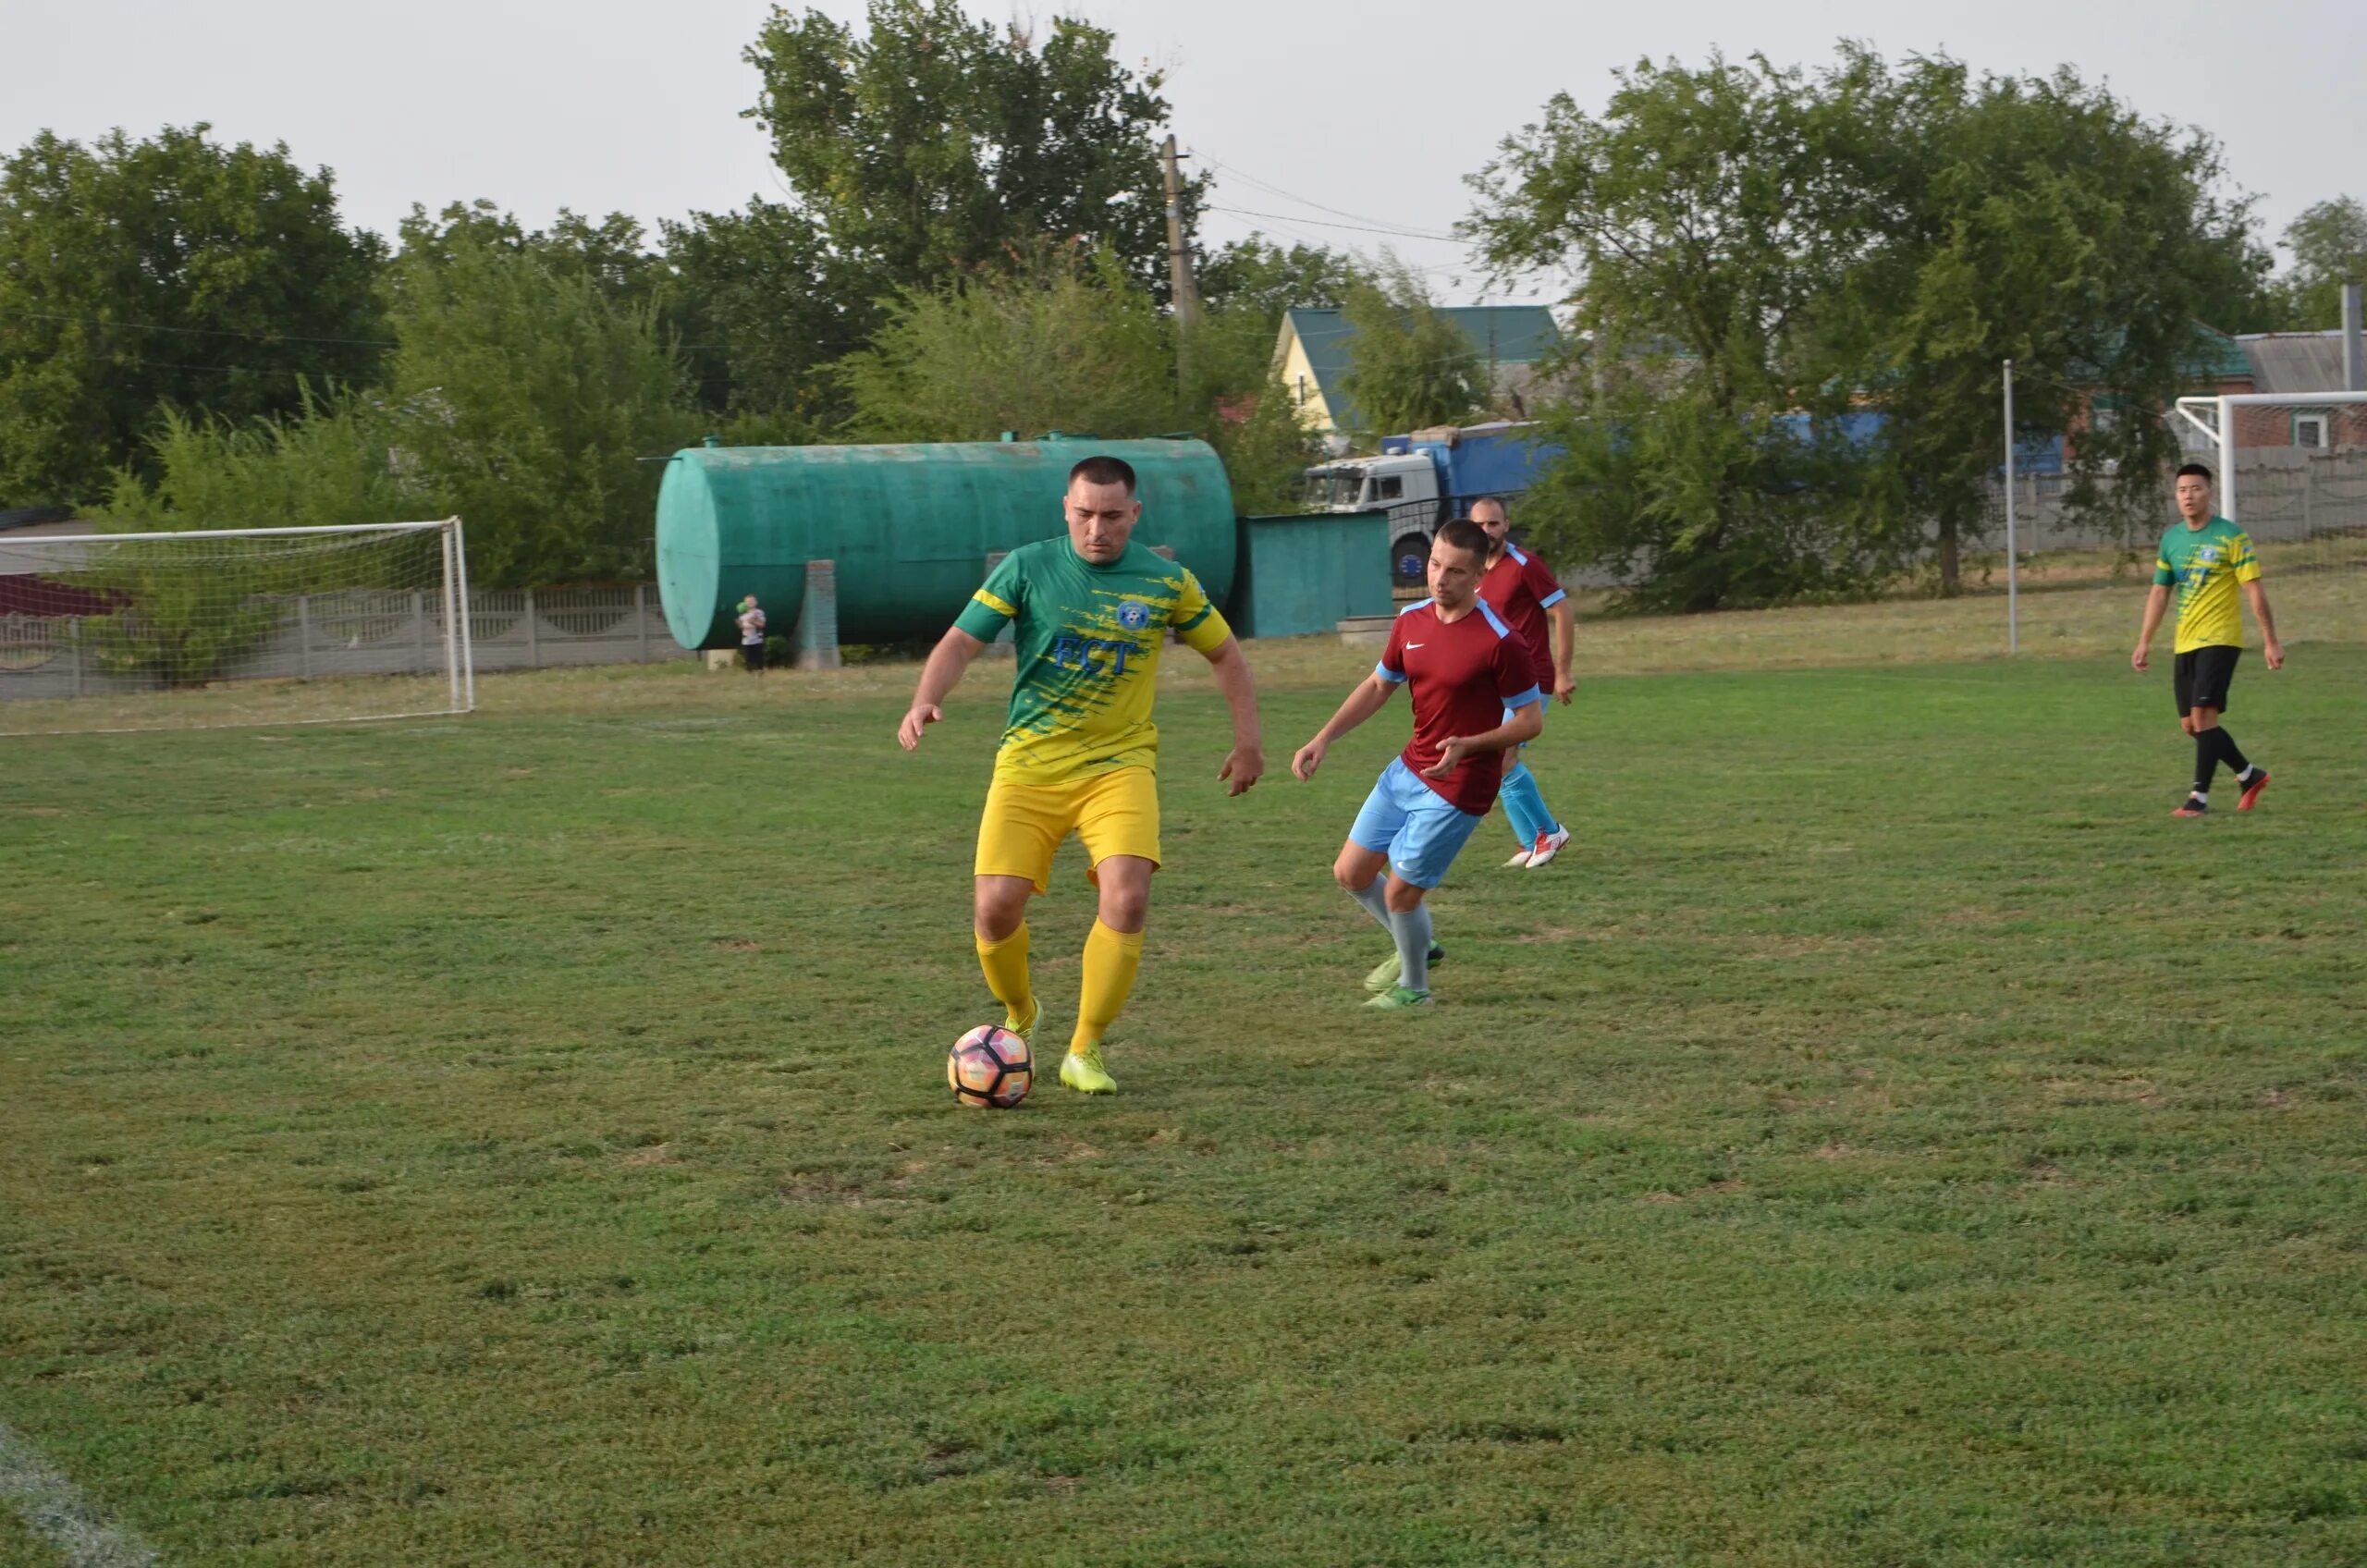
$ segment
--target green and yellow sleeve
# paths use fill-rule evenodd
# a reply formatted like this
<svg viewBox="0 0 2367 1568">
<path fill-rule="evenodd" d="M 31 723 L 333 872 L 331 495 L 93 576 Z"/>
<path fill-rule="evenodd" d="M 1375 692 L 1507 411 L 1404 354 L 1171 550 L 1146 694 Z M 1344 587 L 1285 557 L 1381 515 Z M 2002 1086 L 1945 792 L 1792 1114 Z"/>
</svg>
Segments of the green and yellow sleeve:
<svg viewBox="0 0 2367 1568">
<path fill-rule="evenodd" d="M 1007 624 L 1016 617 L 1024 599 L 1024 573 L 1017 551 L 1001 559 L 955 619 L 954 627 L 981 641 L 992 642 L 999 638 Z"/>
<path fill-rule="evenodd" d="M 1229 625 L 1212 604 L 1191 570 L 1182 570 L 1183 587 L 1170 614 L 1170 623 L 1185 644 L 1205 655 L 1213 653 L 1233 635 Z"/>
</svg>

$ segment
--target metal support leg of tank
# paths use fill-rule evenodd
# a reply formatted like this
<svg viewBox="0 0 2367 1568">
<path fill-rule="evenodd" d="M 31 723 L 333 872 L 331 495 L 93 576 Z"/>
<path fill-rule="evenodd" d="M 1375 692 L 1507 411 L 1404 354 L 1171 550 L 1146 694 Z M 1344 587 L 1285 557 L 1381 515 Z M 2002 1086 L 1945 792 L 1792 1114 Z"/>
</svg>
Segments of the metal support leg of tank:
<svg viewBox="0 0 2367 1568">
<path fill-rule="evenodd" d="M 810 560 L 805 563 L 805 581 L 803 603 L 794 635 L 794 666 L 805 669 L 834 669 L 841 667 L 838 630 L 838 609 L 835 560 Z"/>
</svg>

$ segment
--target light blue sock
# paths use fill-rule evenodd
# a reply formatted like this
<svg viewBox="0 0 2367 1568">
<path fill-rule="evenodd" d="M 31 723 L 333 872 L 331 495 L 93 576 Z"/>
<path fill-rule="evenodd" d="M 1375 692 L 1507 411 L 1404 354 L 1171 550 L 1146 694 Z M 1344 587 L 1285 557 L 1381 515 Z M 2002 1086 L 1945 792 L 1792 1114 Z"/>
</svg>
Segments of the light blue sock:
<svg viewBox="0 0 2367 1568">
<path fill-rule="evenodd" d="M 1401 962 L 1400 986 L 1423 993 L 1428 990 L 1428 965 L 1434 927 L 1429 910 L 1425 902 L 1409 912 L 1388 913 L 1387 921 L 1397 946 Z"/>
<path fill-rule="evenodd" d="M 1350 889 L 1350 896 L 1361 906 L 1386 930 L 1395 933 L 1385 900 L 1385 888 L 1387 878 L 1385 874 L 1378 876 L 1363 889 Z"/>
<path fill-rule="evenodd" d="M 1500 788 L 1500 798 L 1524 849 L 1532 848 L 1539 833 L 1559 832 L 1559 825 L 1547 810 L 1533 775 L 1525 763 L 1517 763 L 1504 778 Z"/>
</svg>

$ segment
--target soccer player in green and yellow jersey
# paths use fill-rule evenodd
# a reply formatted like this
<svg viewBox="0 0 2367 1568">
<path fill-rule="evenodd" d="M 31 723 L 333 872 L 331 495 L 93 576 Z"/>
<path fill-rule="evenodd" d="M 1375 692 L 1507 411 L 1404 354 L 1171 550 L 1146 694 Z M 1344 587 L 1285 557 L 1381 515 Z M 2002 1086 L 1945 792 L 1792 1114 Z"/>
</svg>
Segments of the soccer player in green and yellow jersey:
<svg viewBox="0 0 2367 1568">
<path fill-rule="evenodd" d="M 1073 830 L 1085 843 L 1098 900 L 1098 918 L 1085 944 L 1080 1012 L 1060 1075 L 1062 1084 L 1089 1094 L 1115 1091 L 1098 1047 L 1130 995 L 1139 962 L 1151 876 L 1160 863 L 1153 706 L 1160 653 L 1170 629 L 1210 663 L 1232 714 L 1234 743 L 1219 774 L 1238 796 L 1264 771 L 1257 708 L 1247 662 L 1231 631 L 1191 572 L 1131 540 L 1141 511 L 1133 467 L 1115 458 L 1091 457 L 1073 468 L 1066 497 L 1067 535 L 1026 545 L 1003 557 L 930 655 L 898 738 L 912 752 L 969 664 L 1007 624 L 1013 628 L 1018 663 L 1006 727 L 982 816 L 975 864 L 974 933 L 987 984 L 1007 1011 L 1006 1027 L 1029 1037 L 1042 1011 L 1029 978 L 1026 900 L 1046 890 L 1056 847 Z"/>
<path fill-rule="evenodd" d="M 2228 689 L 2242 647 L 2242 621 L 2238 594 L 2248 600 L 2263 636 L 2265 660 L 2272 670 L 2282 668 L 2284 656 L 2250 540 L 2231 521 L 2212 512 L 2213 475 L 2202 464 L 2188 464 L 2177 471 L 2176 497 L 2183 520 L 2165 532 L 2131 664 L 2139 673 L 2148 669 L 2150 645 L 2176 587 L 2177 601 L 2173 686 L 2182 730 L 2195 740 L 2197 760 L 2193 785 L 2186 801 L 2172 815 L 2182 817 L 2204 816 L 2215 766 L 2225 760 L 2242 788 L 2237 810 L 2250 811 L 2271 776 L 2248 761 L 2218 720 L 2228 705 Z"/>
</svg>

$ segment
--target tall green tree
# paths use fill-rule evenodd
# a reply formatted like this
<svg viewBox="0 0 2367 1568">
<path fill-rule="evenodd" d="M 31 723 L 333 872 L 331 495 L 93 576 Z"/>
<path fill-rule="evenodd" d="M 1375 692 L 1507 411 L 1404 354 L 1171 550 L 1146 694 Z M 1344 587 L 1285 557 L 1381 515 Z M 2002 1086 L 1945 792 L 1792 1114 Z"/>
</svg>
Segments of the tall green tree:
<svg viewBox="0 0 2367 1568">
<path fill-rule="evenodd" d="M 1293 308 L 1338 308 L 1345 304 L 1354 287 L 1377 281 L 1372 266 L 1355 254 L 1294 242 L 1286 248 L 1256 233 L 1220 248 L 1198 268 L 1196 279 L 1200 300 L 1210 312 L 1252 309 L 1268 319 L 1270 329 L 1278 330 L 1282 312 Z"/>
<path fill-rule="evenodd" d="M 510 213 L 486 199 L 451 202 L 434 214 L 417 203 L 400 228 L 405 253 L 413 263 L 434 266 L 465 254 L 494 251 L 532 255 L 558 276 L 587 283 L 607 302 L 632 311 L 657 301 L 668 280 L 664 259 L 651 249 L 640 222 L 620 211 L 595 221 L 562 206 L 548 230 L 529 230 Z"/>
<path fill-rule="evenodd" d="M 1547 273 L 1569 279 L 1587 406 L 1549 408 L 1546 421 L 1571 453 L 1571 471 L 1524 508 L 1531 527 L 1554 536 L 1547 546 L 1575 562 L 1614 564 L 1628 574 L 1637 604 L 1691 611 L 1834 589 L 1863 564 L 1824 495 L 1834 471 L 1819 426 L 1783 419 L 1822 396 L 1801 349 L 1807 326 L 1880 215 L 1863 209 L 1850 166 L 1832 155 L 1867 96 L 1865 83 L 1846 74 L 1820 83 L 1756 57 L 1741 65 L 1715 56 L 1700 67 L 1643 63 L 1621 73 L 1604 112 L 1591 116 L 1560 94 L 1471 181 L 1480 199 L 1466 229 L 1501 276 Z"/>
<path fill-rule="evenodd" d="M 415 211 L 388 275 L 388 318 L 399 344 L 389 361 L 386 393 L 400 465 L 412 465 L 437 508 L 460 513 L 468 524 L 472 579 L 489 586 L 521 586 L 594 579 L 636 579 L 652 570 L 650 522 L 659 465 L 637 460 L 670 453 L 697 432 L 679 361 L 661 337 L 655 302 L 612 302 L 595 270 L 570 267 L 468 213 L 438 221 Z"/>
<path fill-rule="evenodd" d="M 1999 462 L 2003 361 L 2016 362 L 2018 431 L 2034 439 L 2069 432 L 2073 504 L 2089 520 L 2135 531 L 2156 520 L 2162 498 L 2143 477 L 2161 473 L 2179 449 L 2163 413 L 2208 377 L 2201 324 L 2238 316 L 2259 293 L 2268 258 L 2252 236 L 2247 202 L 2222 197 L 2219 149 L 2208 136 L 2149 119 L 2066 67 L 2048 78 L 1978 76 L 1947 57 L 1919 57 L 1894 72 L 1869 53 L 1846 51 L 1844 67 L 1864 81 L 1874 110 L 1858 123 L 1870 133 L 1842 148 L 1883 222 L 1848 272 L 1843 299 L 1821 316 L 1825 374 L 1884 419 L 1876 444 L 1892 517 L 1933 527 L 1941 590 L 1957 590 L 1962 545 L 1983 532 Z"/>
<path fill-rule="evenodd" d="M 1030 437 L 1055 429 L 1123 439 L 1176 428 L 1182 416 L 1173 374 L 1173 340 L 1169 319 L 1112 253 L 1042 251 L 1019 272 L 983 271 L 959 285 L 927 292 L 909 291 L 891 303 L 889 321 L 840 367 L 852 403 L 851 435 L 879 441 L 992 441 L 1004 430 Z"/>
<path fill-rule="evenodd" d="M 1693 608 L 1863 586 L 1917 556 L 1934 529 L 1940 585 L 1957 587 L 1962 545 L 1984 526 L 1997 451 L 2002 360 L 2017 360 L 2025 434 L 2076 431 L 2074 502 L 2095 519 L 2126 523 L 2155 500 L 2144 480 L 2176 447 L 2160 417 L 2195 368 L 2199 322 L 2254 308 L 2263 263 L 2243 204 L 2217 195 L 2217 151 L 2206 137 L 2146 120 L 2067 69 L 2047 79 L 1981 77 L 1941 56 L 1893 69 L 1870 51 L 1846 45 L 1815 74 L 1754 60 L 1626 71 L 1600 117 L 1559 97 L 1474 182 L 1484 201 L 1466 227 L 1501 272 L 1558 271 L 1571 279 L 1591 392 L 1585 409 L 1555 415 L 1575 466 L 1548 490 L 1574 543 L 1634 570 L 1640 601 Z"/>
<path fill-rule="evenodd" d="M 1351 283 L 1344 291 L 1344 320 L 1355 332 L 1348 346 L 1348 367 L 1340 383 L 1358 431 L 1370 436 L 1460 422 L 1485 409 L 1490 395 L 1486 368 L 1476 347 L 1434 305 L 1422 276 L 1392 257 L 1384 257 L 1374 280 Z"/>
<path fill-rule="evenodd" d="M 330 171 L 300 169 L 284 146 L 222 145 L 202 122 L 135 142 L 118 129 L 87 145 L 43 132 L 0 165 L 0 504 L 73 503 L 104 496 L 116 467 L 150 461 L 144 440 L 164 405 L 201 410 L 233 422 L 298 411 L 304 383 L 366 382 L 377 374 L 386 336 L 373 288 L 384 250 L 374 237 L 343 226 Z"/>
<path fill-rule="evenodd" d="M 666 324 L 678 337 L 700 406 L 716 413 L 777 421 L 786 429 L 827 427 L 845 416 L 843 390 L 829 367 L 860 345 L 859 327 L 872 317 L 871 284 L 829 249 L 817 224 L 796 208 L 756 199 L 743 211 L 720 214 L 694 214 L 685 222 L 664 224 L 667 278 L 661 296 Z"/>
<path fill-rule="evenodd" d="M 1017 271 L 984 270 L 958 286 L 900 296 L 872 343 L 840 366 L 852 410 L 848 432 L 865 440 L 991 441 L 1005 430 L 1029 437 L 1054 430 L 1121 439 L 1189 431 L 1208 440 L 1224 459 L 1236 506 L 1254 512 L 1294 509 L 1301 470 L 1315 458 L 1312 439 L 1273 378 L 1269 355 L 1227 363 L 1216 353 L 1198 353 L 1191 362 L 1211 369 L 1180 387 L 1175 376 L 1178 325 L 1110 252 L 1041 248 Z M 1252 307 L 1233 305 L 1203 324 L 1201 335 L 1224 335 L 1226 316 L 1254 314 Z"/>
<path fill-rule="evenodd" d="M 2283 232 L 2283 243 L 2294 252 L 2294 266 L 2278 282 L 2281 325 L 2292 330 L 2322 330 L 2340 325 L 2341 288 L 2345 283 L 2367 283 L 2367 204 L 2346 195 L 2316 203 L 2300 214 Z"/>
<path fill-rule="evenodd" d="M 870 284 L 874 300 L 901 290 L 936 288 L 987 266 L 1012 267 L 1042 239 L 1107 248 L 1155 300 L 1167 300 L 1167 243 L 1158 146 L 1170 115 L 1159 71 L 1132 72 L 1112 56 L 1113 34 L 1073 18 L 1057 17 L 1039 33 L 1015 23 L 1001 27 L 972 20 L 955 0 L 870 0 L 863 28 L 840 23 L 816 10 L 775 12 L 745 55 L 762 75 L 762 95 L 751 114 L 771 136 L 776 164 L 831 251 Z M 1183 190 L 1187 240 L 1207 180 L 1195 175 Z"/>
</svg>

